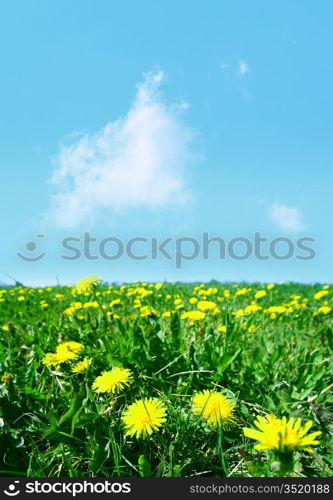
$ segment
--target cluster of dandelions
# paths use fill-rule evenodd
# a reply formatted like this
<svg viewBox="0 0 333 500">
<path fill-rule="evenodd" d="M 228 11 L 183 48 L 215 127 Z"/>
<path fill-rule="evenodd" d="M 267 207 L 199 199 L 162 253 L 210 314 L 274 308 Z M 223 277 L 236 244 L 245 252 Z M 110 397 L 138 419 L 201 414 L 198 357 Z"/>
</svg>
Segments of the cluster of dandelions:
<svg viewBox="0 0 333 500">
<path fill-rule="evenodd" d="M 61 364 L 73 361 L 77 361 L 78 356 L 84 349 L 83 344 L 73 341 L 67 341 L 58 345 L 55 352 L 46 354 L 43 359 L 43 364 L 49 367 L 54 366 L 58 368 Z M 82 360 L 77 362 L 72 368 L 72 373 L 80 373 L 88 369 L 91 363 L 91 359 L 86 358 Z"/>
<path fill-rule="evenodd" d="M 135 402 L 128 407 L 123 414 L 122 419 L 125 429 L 125 434 L 130 436 L 143 437 L 151 434 L 162 426 L 166 422 L 167 411 L 166 407 L 162 400 L 155 398 L 143 398 Z M 225 396 L 218 392 L 206 390 L 202 392 L 195 394 L 192 399 L 192 409 L 193 413 L 203 417 L 211 428 L 215 428 L 219 426 L 228 424 L 233 421 L 233 412 L 235 404 L 229 401 Z M 118 393 L 133 382 L 133 374 L 130 369 L 115 367 L 110 371 L 105 371 L 93 381 L 93 390 L 97 393 L 108 393 L 113 395 Z"/>
<path fill-rule="evenodd" d="M 312 446 L 319 444 L 317 437 L 322 433 L 318 431 L 308 433 L 313 424 L 310 420 L 303 425 L 300 418 L 296 419 L 292 417 L 287 420 L 285 416 L 280 419 L 273 414 L 265 416 L 258 416 L 254 423 L 257 428 L 243 428 L 243 432 L 246 437 L 258 441 L 254 448 L 258 450 L 273 450 L 282 461 L 296 450 L 302 450 L 313 453 Z M 160 398 L 144 398 L 136 401 L 127 407 L 122 416 L 122 420 L 125 430 L 125 434 L 132 437 L 146 437 L 159 430 L 167 420 L 167 409 L 165 403 Z M 212 390 L 205 390 L 193 394 L 191 402 L 191 409 L 193 414 L 203 419 L 210 429 L 225 428 L 235 423 L 235 404 L 220 392 Z M 133 372 L 127 368 L 115 367 L 108 371 L 104 372 L 94 380 L 92 387 L 95 392 L 99 394 L 106 393 L 116 395 L 134 382 Z M 42 362 L 47 366 L 58 366 L 69 361 L 77 360 L 78 355 L 84 348 L 83 344 L 73 341 L 67 341 L 58 345 L 55 352 L 46 354 Z M 86 358 L 73 365 L 72 372 L 77 373 L 85 371 L 92 361 Z"/>
<path fill-rule="evenodd" d="M 167 411 L 164 403 L 157 398 L 143 398 L 133 403 L 123 412 L 122 419 L 125 429 L 125 434 L 130 436 L 145 437 L 158 430 L 166 420 Z M 112 370 L 104 372 L 94 380 L 92 388 L 97 393 L 108 393 L 113 395 L 118 393 L 133 382 L 133 374 L 130 369 L 115 367 Z"/>
<path fill-rule="evenodd" d="M 317 437 L 322 433 L 318 431 L 307 434 L 313 424 L 310 420 L 303 425 L 300 418 L 296 419 L 283 417 L 280 419 L 273 415 L 259 416 L 255 422 L 257 429 L 243 428 L 244 435 L 257 441 L 254 449 L 263 450 L 274 450 L 282 459 L 296 450 L 314 451 L 310 447 L 319 444 Z M 136 401 L 127 407 L 122 416 L 122 420 L 125 430 L 125 434 L 131 437 L 146 437 L 159 430 L 167 420 L 167 407 L 160 398 L 144 398 Z M 220 392 L 212 390 L 204 390 L 192 395 L 191 406 L 193 414 L 203 419 L 210 429 L 225 428 L 235 423 L 235 410 L 236 404 Z M 110 371 L 104 373 L 96 378 L 93 384 L 93 389 L 98 393 L 105 393 L 116 394 L 133 382 L 133 373 L 128 369 L 115 367 Z"/>
<path fill-rule="evenodd" d="M 263 450 L 272 450 L 281 458 L 289 456 L 297 449 L 312 452 L 311 446 L 319 444 L 317 437 L 322 433 L 318 431 L 307 434 L 314 423 L 310 421 L 303 425 L 300 418 L 296 420 L 292 416 L 288 421 L 286 417 L 280 419 L 273 415 L 259 416 L 254 423 L 257 429 L 243 428 L 244 435 L 259 442 L 254 449 Z M 145 437 L 160 429 L 167 419 L 167 410 L 163 401 L 157 398 L 144 398 L 134 402 L 123 412 L 122 419 L 125 429 L 125 434 L 130 436 Z M 211 390 L 205 390 L 195 394 L 192 398 L 192 412 L 204 420 L 211 429 L 226 427 L 234 423 L 235 419 L 234 414 L 235 404 L 219 392 Z M 110 371 L 104 372 L 96 378 L 93 384 L 93 388 L 96 393 L 105 393 L 116 394 L 133 383 L 133 373 L 128 369 L 115 367 Z M 55 353 L 49 353 L 45 355 L 43 363 L 48 366 L 56 366 L 69 361 L 76 360 L 79 352 L 83 350 L 84 346 L 77 342 L 69 341 L 58 345 Z M 188 319 L 194 322 L 203 319 L 207 311 L 214 313 L 219 312 L 214 302 L 204 300 L 197 303 L 198 311 L 188 311 L 181 316 L 182 319 Z M 89 295 L 102 280 L 97 276 L 89 276 L 78 281 L 74 288 L 73 293 Z M 75 373 L 87 370 L 91 361 L 86 358 L 78 363 L 71 369 Z M 258 291 L 254 297 L 258 299 L 266 295 L 266 291 Z M 315 298 L 321 298 L 319 292 Z"/>
</svg>

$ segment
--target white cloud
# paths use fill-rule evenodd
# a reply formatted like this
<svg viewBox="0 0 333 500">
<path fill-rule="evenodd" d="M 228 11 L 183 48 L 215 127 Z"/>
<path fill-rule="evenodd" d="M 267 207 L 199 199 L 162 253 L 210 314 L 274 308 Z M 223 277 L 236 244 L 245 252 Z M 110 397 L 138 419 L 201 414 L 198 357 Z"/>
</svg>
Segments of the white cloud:
<svg viewBox="0 0 333 500">
<path fill-rule="evenodd" d="M 220 68 L 228 77 L 232 77 L 234 79 L 242 79 L 250 70 L 250 68 L 246 60 L 236 57 L 236 62 L 235 60 L 232 64 L 226 63 L 224 63 L 220 64 Z"/>
<path fill-rule="evenodd" d="M 284 231 L 296 232 L 300 231 L 304 229 L 303 214 L 299 209 L 290 207 L 284 205 L 276 203 L 270 207 L 270 217 L 272 221 L 278 225 L 278 227 Z"/>
<path fill-rule="evenodd" d="M 248 72 L 250 71 L 250 68 L 247 62 L 246 61 L 239 58 L 238 59 L 238 68 L 237 68 L 239 76 L 242 77 Z"/>
<path fill-rule="evenodd" d="M 95 133 L 82 133 L 69 144 L 61 146 L 59 153 L 55 159 L 55 168 L 51 181 L 56 190 L 51 200 L 51 208 L 49 216 L 54 223 L 61 227 L 74 227 L 87 220 L 94 220 L 100 211 L 112 214 L 136 207 L 163 207 L 188 201 L 189 194 L 185 184 L 185 168 L 194 155 L 190 152 L 194 133 L 183 121 L 181 114 L 188 106 L 184 101 L 177 105 L 164 103 L 159 87 L 164 79 L 164 72 L 154 71 L 144 75 L 143 81 L 137 85 L 136 96 L 126 116 L 108 123 L 100 130 Z"/>
</svg>

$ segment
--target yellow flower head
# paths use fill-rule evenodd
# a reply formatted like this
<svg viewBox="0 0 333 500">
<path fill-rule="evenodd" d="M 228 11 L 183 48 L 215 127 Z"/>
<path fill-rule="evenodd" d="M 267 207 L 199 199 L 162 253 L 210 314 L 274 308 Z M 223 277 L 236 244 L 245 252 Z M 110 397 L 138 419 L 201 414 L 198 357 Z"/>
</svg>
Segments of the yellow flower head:
<svg viewBox="0 0 333 500">
<path fill-rule="evenodd" d="M 196 321 L 203 320 L 206 316 L 207 315 L 203 312 L 199 311 L 187 311 L 189 312 L 185 312 L 181 315 L 181 319 L 188 319 L 193 322 Z"/>
<path fill-rule="evenodd" d="M 70 351 L 74 353 L 80 352 L 80 351 L 84 349 L 84 346 L 80 343 L 73 341 L 67 341 L 58 345 L 56 349 L 57 353 L 59 352 L 66 351 Z"/>
<path fill-rule="evenodd" d="M 331 307 L 327 306 L 324 306 L 320 307 L 317 311 L 317 313 L 321 314 L 325 314 L 325 315 L 330 313 L 332 309 Z"/>
<path fill-rule="evenodd" d="M 246 288 L 240 288 L 242 289 L 238 289 L 235 293 L 235 296 L 240 296 L 248 293 L 250 291 Z"/>
<path fill-rule="evenodd" d="M 109 305 L 111 307 L 115 307 L 113 306 L 121 304 L 121 300 L 118 298 L 119 299 L 115 299 L 111 301 Z"/>
<path fill-rule="evenodd" d="M 222 394 L 220 392 L 208 390 L 203 391 L 195 394 L 192 399 L 192 410 L 194 414 L 201 416 L 206 420 L 209 425 L 212 429 L 232 423 L 234 417 L 233 413 L 235 404 L 231 402 Z"/>
<path fill-rule="evenodd" d="M 88 368 L 91 364 L 91 359 L 87 358 L 86 358 L 82 361 L 81 361 L 74 365 L 73 369 L 72 367 L 72 372 L 75 373 L 80 373 L 87 370 Z"/>
<path fill-rule="evenodd" d="M 255 294 L 255 298 L 258 299 L 265 297 L 267 294 L 268 293 L 264 290 L 258 290 Z"/>
<path fill-rule="evenodd" d="M 95 286 L 101 282 L 101 278 L 95 275 L 80 279 L 76 284 L 74 287 L 74 292 L 78 293 L 78 294 L 91 292 Z"/>
<path fill-rule="evenodd" d="M 77 353 L 84 349 L 84 346 L 80 343 L 73 341 L 69 341 L 61 343 L 57 347 L 55 353 L 47 353 L 44 358 L 43 362 L 46 366 L 59 365 L 68 361 L 71 361 L 77 358 Z"/>
<path fill-rule="evenodd" d="M 240 317 L 244 315 L 245 313 L 243 309 L 240 309 L 232 313 L 235 317 Z"/>
<path fill-rule="evenodd" d="M 144 306 L 140 308 L 140 315 L 143 317 L 150 316 L 158 313 L 156 311 L 152 308 L 149 306 Z"/>
<path fill-rule="evenodd" d="M 131 436 L 135 435 L 138 439 L 142 434 L 142 437 L 146 437 L 147 435 L 151 435 L 154 431 L 158 430 L 166 420 L 166 408 L 163 402 L 156 398 L 144 398 L 146 399 L 139 400 L 129 406 L 123 414 L 122 418 L 125 428 L 125 434 Z"/>
<path fill-rule="evenodd" d="M 77 310 L 76 309 L 75 307 L 69 307 L 64 310 L 64 314 L 69 315 L 69 316 L 75 314 L 73 313 Z"/>
<path fill-rule="evenodd" d="M 282 314 L 286 312 L 287 312 L 287 308 L 283 306 L 271 306 L 266 309 L 265 308 L 265 313 L 270 314 Z"/>
<path fill-rule="evenodd" d="M 69 361 L 73 360 L 77 358 L 77 354 L 69 350 L 65 349 L 61 350 L 60 350 L 55 353 L 47 353 L 44 357 L 42 362 L 47 366 L 51 366 L 54 365 L 56 366 L 66 362 Z"/>
<path fill-rule="evenodd" d="M 244 312 L 246 314 L 253 314 L 258 311 L 262 310 L 262 307 L 254 303 L 251 304 L 245 307 Z"/>
<path fill-rule="evenodd" d="M 306 435 L 314 423 L 308 420 L 302 427 L 301 422 L 301 418 L 296 419 L 291 416 L 288 421 L 285 416 L 280 419 L 272 414 L 267 416 L 258 416 L 254 423 L 257 429 L 247 428 L 242 428 L 245 436 L 258 441 L 254 448 L 260 450 L 264 450 L 269 449 L 274 450 L 280 453 L 289 453 L 298 449 L 303 449 L 309 452 L 314 452 L 310 446 L 320 444 L 315 438 L 321 434 L 320 430 Z"/>
<path fill-rule="evenodd" d="M 325 296 L 328 295 L 329 292 L 326 290 L 320 290 L 322 291 L 318 291 L 314 296 L 314 299 L 317 300 L 319 300 Z"/>
<path fill-rule="evenodd" d="M 10 373 L 5 373 L 3 376 L 2 374 L 1 381 L 8 385 L 10 384 L 13 378 L 13 375 Z"/>
<path fill-rule="evenodd" d="M 108 392 L 113 394 L 118 392 L 124 388 L 124 386 L 129 386 L 132 381 L 132 372 L 128 369 L 121 368 L 115 367 L 110 371 L 102 373 L 102 375 L 98 376 L 93 383 L 93 388 L 95 392 L 99 393 L 103 393 Z"/>
<path fill-rule="evenodd" d="M 203 300 L 204 301 L 199 301 L 197 304 L 197 308 L 201 311 L 215 311 L 217 308 L 217 304 L 215 303 L 216 302 Z"/>
</svg>

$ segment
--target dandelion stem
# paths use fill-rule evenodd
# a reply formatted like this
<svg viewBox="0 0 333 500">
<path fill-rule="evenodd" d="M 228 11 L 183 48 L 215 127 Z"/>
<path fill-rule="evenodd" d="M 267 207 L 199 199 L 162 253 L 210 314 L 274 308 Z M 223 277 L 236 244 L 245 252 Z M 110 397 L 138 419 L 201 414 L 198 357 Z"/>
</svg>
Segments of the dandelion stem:
<svg viewBox="0 0 333 500">
<path fill-rule="evenodd" d="M 228 469 L 223 448 L 223 429 L 221 425 L 218 427 L 217 436 L 217 452 L 219 456 L 222 470 L 224 478 L 228 476 Z"/>
<path fill-rule="evenodd" d="M 103 307 L 99 299 L 97 294 L 96 293 L 94 289 L 94 297 L 99 306 L 100 310 L 101 310 L 102 314 L 105 324 L 106 328 L 108 325 L 108 320 L 107 315 L 104 308 Z"/>
</svg>

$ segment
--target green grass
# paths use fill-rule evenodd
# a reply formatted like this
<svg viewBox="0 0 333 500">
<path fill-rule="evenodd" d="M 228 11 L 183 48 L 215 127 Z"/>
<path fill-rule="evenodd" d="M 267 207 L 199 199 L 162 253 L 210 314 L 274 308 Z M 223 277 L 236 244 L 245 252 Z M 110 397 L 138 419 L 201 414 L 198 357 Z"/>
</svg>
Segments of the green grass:
<svg viewBox="0 0 333 500">
<path fill-rule="evenodd" d="M 207 300 L 215 301 L 220 311 L 194 323 L 180 317 L 183 312 L 197 309 L 188 300 L 193 297 L 203 298 L 195 284 L 165 284 L 158 290 L 154 285 L 98 286 L 92 296 L 73 296 L 71 287 L 32 289 L 18 287 L 4 289 L 0 303 L 0 377 L 7 373 L 14 375 L 10 382 L 0 382 L 0 474 L 39 476 L 155 476 L 270 476 L 270 454 L 253 449 L 254 442 L 243 436 L 242 427 L 252 426 L 255 416 L 267 414 L 294 416 L 314 421 L 313 429 L 323 432 L 314 453 L 297 452 L 294 474 L 306 476 L 331 476 L 333 472 L 333 389 L 328 387 L 332 384 L 333 352 L 333 314 L 317 314 L 319 307 L 325 303 L 332 304 L 332 293 L 317 301 L 313 295 L 323 287 L 289 283 L 270 288 L 257 284 L 221 284 L 213 282 L 200 289 L 214 288 Z M 140 397 L 160 397 L 168 408 L 167 422 L 148 439 L 126 438 L 120 417 L 126 406 Z M 236 403 L 235 424 L 221 432 L 207 428 L 203 420 L 191 413 L 191 396 L 197 391 L 214 388 L 220 391 Z M 69 339 L 85 345 L 83 356 L 93 359 L 88 372 L 73 375 L 70 363 L 52 369 L 42 363 L 45 353 L 54 351 L 58 343 Z M 132 370 L 135 382 L 117 396 L 97 395 L 92 389 L 93 379 L 113 366 L 121 366 Z M 150 306 L 155 312 L 142 318 L 133 293 L 139 286 L 153 293 L 141 298 L 141 306 Z M 256 301 L 263 308 L 255 313 L 236 316 L 232 313 Z M 63 313 L 74 301 L 94 302 L 96 307 L 79 308 L 71 315 Z M 266 311 L 268 307 L 284 305 L 288 310 L 273 317 Z M 263 288 L 268 293 L 257 301 L 253 294 Z M 251 288 L 244 296 L 235 294 L 242 287 Z M 177 310 L 174 301 L 181 298 L 183 308 Z M 216 329 L 221 325 L 227 325 L 226 334 Z M 121 303 L 110 307 L 110 301 L 120 299 Z M 161 317 L 164 311 L 171 311 L 170 317 Z M 225 297 L 225 290 L 230 290 L 231 297 Z M 296 293 L 300 299 L 290 298 Z"/>
</svg>

